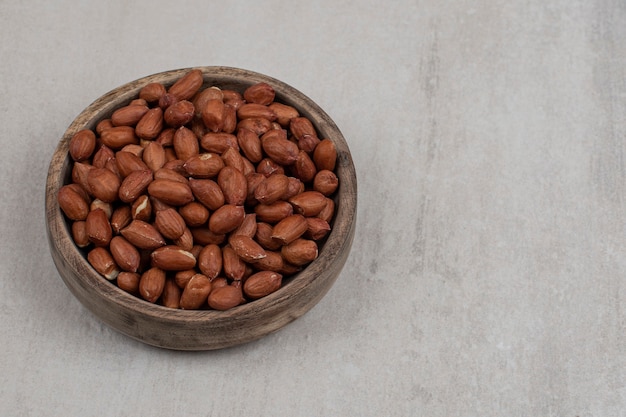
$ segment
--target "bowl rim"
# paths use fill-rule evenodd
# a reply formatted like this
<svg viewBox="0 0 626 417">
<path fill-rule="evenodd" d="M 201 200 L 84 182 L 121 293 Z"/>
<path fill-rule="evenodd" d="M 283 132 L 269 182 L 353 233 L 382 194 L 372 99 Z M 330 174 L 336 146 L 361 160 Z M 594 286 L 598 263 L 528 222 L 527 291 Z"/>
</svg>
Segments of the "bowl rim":
<svg viewBox="0 0 626 417">
<path fill-rule="evenodd" d="M 153 319 L 188 327 L 212 321 L 216 326 L 237 323 L 241 325 L 258 315 L 260 311 L 281 311 L 286 305 L 297 306 L 297 298 L 336 262 L 341 263 L 338 273 L 343 267 L 353 240 L 357 209 L 357 190 L 356 173 L 347 143 L 342 133 L 327 113 L 312 100 L 301 92 L 278 79 L 253 71 L 228 66 L 207 66 L 183 68 L 165 71 L 139 78 L 115 88 L 97 99 L 84 109 L 72 122 L 64 133 L 53 154 L 48 171 L 46 186 L 46 219 L 48 240 L 57 268 L 68 268 L 77 276 L 82 276 L 82 283 L 68 282 L 68 278 L 59 269 L 59 274 L 70 289 L 85 305 L 85 300 L 81 299 L 74 285 L 84 286 L 83 290 L 97 293 L 123 310 L 126 317 L 137 313 L 148 319 Z M 277 101 L 295 105 L 300 113 L 311 120 L 321 136 L 327 137 L 334 142 L 338 153 L 336 171 L 341 184 L 335 195 L 336 207 L 332 229 L 321 248 L 318 258 L 293 277 L 277 291 L 261 299 L 246 303 L 226 311 L 172 309 L 148 302 L 119 288 L 96 272 L 87 261 L 83 253 L 73 242 L 68 223 L 60 209 L 56 198 L 59 188 L 68 181 L 69 167 L 72 162 L 68 152 L 69 140 L 79 130 L 86 128 L 95 129 L 96 123 L 124 103 L 136 98 L 142 86 L 151 82 L 162 82 L 166 87 L 192 69 L 201 69 L 205 86 L 216 85 L 224 89 L 241 82 L 248 84 L 267 82 L 275 89 Z M 265 334 L 275 331 L 304 314 L 322 298 L 338 277 L 334 276 L 329 286 L 317 295 L 312 305 L 300 313 L 287 314 L 278 325 L 269 326 Z M 151 342 L 149 337 L 113 326 L 123 333 L 149 344 L 160 345 Z M 205 342 L 199 349 L 211 349 Z M 95 114 L 101 114 L 98 120 L 94 119 Z"/>
</svg>

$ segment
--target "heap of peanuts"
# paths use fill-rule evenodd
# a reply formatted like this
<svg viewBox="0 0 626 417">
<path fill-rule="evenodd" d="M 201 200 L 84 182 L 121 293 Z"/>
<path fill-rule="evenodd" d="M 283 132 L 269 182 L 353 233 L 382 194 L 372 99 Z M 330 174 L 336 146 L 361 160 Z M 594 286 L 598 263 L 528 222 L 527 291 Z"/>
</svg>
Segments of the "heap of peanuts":
<svg viewBox="0 0 626 417">
<path fill-rule="evenodd" d="M 253 84 L 242 92 L 205 86 L 202 71 L 193 68 L 170 86 L 153 82 L 143 86 L 137 98 L 97 124 L 95 130 L 85 129 L 77 132 L 69 141 L 69 154 L 72 160 L 72 181 L 59 189 L 58 202 L 70 225 L 74 244 L 84 249 L 88 261 L 97 272 L 120 288 L 149 302 L 172 308 L 226 310 L 265 296 L 279 289 L 286 279 L 318 257 L 318 247 L 330 231 L 335 208 L 333 197 L 339 184 L 335 171 L 337 152 L 332 140 L 319 137 L 312 123 L 295 108 L 276 101 L 274 88 L 266 83 Z"/>
</svg>

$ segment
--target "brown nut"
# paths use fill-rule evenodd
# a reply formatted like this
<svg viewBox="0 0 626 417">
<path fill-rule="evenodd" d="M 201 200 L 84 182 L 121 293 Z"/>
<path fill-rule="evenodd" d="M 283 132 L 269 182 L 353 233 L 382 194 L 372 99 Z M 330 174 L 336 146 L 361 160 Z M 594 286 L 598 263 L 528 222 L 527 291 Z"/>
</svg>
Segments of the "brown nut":
<svg viewBox="0 0 626 417">
<path fill-rule="evenodd" d="M 167 163 L 177 159 L 177 157 L 173 148 L 169 147 L 167 148 L 165 148 L 166 162 L 166 166 L 167 164 Z"/>
<path fill-rule="evenodd" d="M 213 233 L 208 227 L 204 226 L 202 227 L 196 227 L 190 228 L 193 238 L 194 243 L 202 245 L 216 244 L 220 245 L 225 241 L 226 235 L 222 234 Z"/>
<path fill-rule="evenodd" d="M 270 204 L 259 204 L 255 206 L 254 211 L 256 213 L 258 221 L 265 222 L 273 224 L 277 223 L 284 218 L 294 213 L 293 207 L 291 203 L 284 201 L 280 200 Z"/>
<path fill-rule="evenodd" d="M 200 141 L 200 145 L 205 151 L 221 154 L 230 148 L 234 148 L 239 151 L 239 146 L 238 141 L 236 136 L 230 133 L 220 132 L 208 132 L 201 137 Z"/>
<path fill-rule="evenodd" d="M 224 273 L 229 279 L 234 280 L 241 280 L 244 276 L 246 272 L 246 265 L 244 261 L 239 257 L 233 248 L 227 245 L 222 248 L 223 264 L 223 269 Z"/>
<path fill-rule="evenodd" d="M 106 214 L 104 210 L 98 208 L 89 212 L 85 221 L 85 228 L 89 241 L 93 243 L 97 246 L 107 246 L 111 240 L 112 236 L 112 229 Z"/>
<path fill-rule="evenodd" d="M 224 162 L 225 166 L 231 167 L 236 169 L 242 173 L 244 173 L 245 168 L 245 164 L 244 162 L 245 158 L 241 155 L 239 151 L 238 151 L 233 148 L 230 148 L 222 153 L 221 157 Z"/>
<path fill-rule="evenodd" d="M 87 163 L 75 162 L 73 166 L 71 175 L 73 183 L 78 184 L 83 189 L 90 194 L 90 188 L 87 179 L 88 175 L 91 170 L 96 169 L 96 167 L 91 165 Z"/>
<path fill-rule="evenodd" d="M 222 130 L 223 125 L 224 121 L 225 109 L 225 105 L 221 99 L 210 99 L 205 102 L 203 110 L 201 108 L 201 117 L 207 129 L 212 132 L 218 132 Z"/>
<path fill-rule="evenodd" d="M 283 265 L 280 271 L 275 271 L 280 273 L 284 276 L 290 276 L 295 274 L 302 270 L 303 266 L 299 266 L 288 263 L 287 261 L 283 259 Z"/>
<path fill-rule="evenodd" d="M 309 154 L 311 154 L 320 142 L 320 141 L 316 136 L 308 135 L 304 135 L 304 136 L 300 138 L 297 142 L 298 148 L 308 153 Z"/>
<path fill-rule="evenodd" d="M 159 99 L 166 93 L 165 87 L 161 83 L 155 82 L 146 84 L 139 92 L 139 97 L 149 103 L 158 103 Z"/>
<path fill-rule="evenodd" d="M 108 280 L 111 281 L 117 278 L 120 271 L 111 254 L 105 247 L 96 247 L 87 253 L 87 260 L 94 269 Z"/>
<path fill-rule="evenodd" d="M 187 226 L 182 216 L 173 208 L 158 211 L 155 216 L 154 226 L 165 238 L 174 240 L 180 238 L 183 234 Z"/>
<path fill-rule="evenodd" d="M 117 168 L 117 166 L 115 162 L 115 159 L 111 159 L 113 160 L 108 160 L 105 164 L 105 168 L 109 170 L 121 179 L 123 177 L 122 176 Z"/>
<path fill-rule="evenodd" d="M 258 270 L 264 270 L 268 271 L 281 272 L 284 268 L 284 263 L 282 255 L 278 252 L 274 251 L 266 250 L 266 257 L 259 260 L 254 264 L 254 268 Z"/>
<path fill-rule="evenodd" d="M 262 174 L 256 172 L 252 172 L 246 175 L 247 187 L 247 193 L 246 204 L 252 208 L 257 202 L 255 195 L 256 189 L 258 186 L 266 177 Z"/>
<path fill-rule="evenodd" d="M 119 198 L 122 202 L 131 203 L 144 193 L 153 179 L 153 175 L 151 170 L 147 169 L 148 170 L 139 170 L 131 172 L 122 182 L 119 188 L 118 193 Z"/>
<path fill-rule="evenodd" d="M 181 100 L 179 98 L 174 95 L 167 92 L 159 99 L 158 105 L 161 109 L 165 110 L 166 109 Z"/>
<path fill-rule="evenodd" d="M 164 166 L 158 170 L 154 174 L 154 179 L 163 179 L 170 180 L 178 182 L 185 184 L 189 184 L 188 179 L 180 173 L 175 169 Z M 171 161 L 167 164 L 170 165 L 172 164 L 169 164 L 175 161 Z"/>
<path fill-rule="evenodd" d="M 305 117 L 302 116 L 291 119 L 289 129 L 293 135 L 296 139 L 300 140 L 303 136 L 308 135 L 315 137 L 317 137 L 317 133 L 311 121 Z"/>
<path fill-rule="evenodd" d="M 156 267 L 153 267 L 144 272 L 141 276 L 139 281 L 138 290 L 142 298 L 149 302 L 154 303 L 158 300 L 164 290 L 166 278 L 166 272 Z"/>
<path fill-rule="evenodd" d="M 60 188 L 57 196 L 57 200 L 62 211 L 71 220 L 85 220 L 89 212 L 89 206 L 86 200 L 72 187 L 65 185 Z"/>
<path fill-rule="evenodd" d="M 247 197 L 247 180 L 241 171 L 229 166 L 224 166 L 219 172 L 217 182 L 221 189 L 226 203 L 229 204 L 239 206 L 243 205 Z"/>
<path fill-rule="evenodd" d="M 337 190 L 339 182 L 338 178 L 334 172 L 327 170 L 318 171 L 313 180 L 313 189 L 321 193 L 326 196 L 330 196 Z"/>
<path fill-rule="evenodd" d="M 177 158 L 182 161 L 186 161 L 193 156 L 199 154 L 199 145 L 198 140 L 194 133 L 189 129 L 183 126 L 175 131 L 172 144 Z"/>
<path fill-rule="evenodd" d="M 316 167 L 314 163 L 309 156 L 307 152 L 300 150 L 298 154 L 297 158 L 293 166 L 293 175 L 304 183 L 308 183 L 312 181 L 317 173 Z"/>
<path fill-rule="evenodd" d="M 276 121 L 284 128 L 290 127 L 289 126 L 291 119 L 295 118 L 299 116 L 298 110 L 291 106 L 287 105 L 278 102 L 274 102 L 269 105 L 269 108 L 277 115 Z"/>
<path fill-rule="evenodd" d="M 294 212 L 301 214 L 306 217 L 316 216 L 326 207 L 327 201 L 327 197 L 317 191 L 306 191 L 289 199 L 289 203 L 293 206 Z"/>
<path fill-rule="evenodd" d="M 190 100 L 199 90 L 203 83 L 203 76 L 201 70 L 197 69 L 194 69 L 189 71 L 172 85 L 169 89 L 167 93 L 174 95 L 180 100 Z"/>
<path fill-rule="evenodd" d="M 179 238 L 173 239 L 173 243 L 178 246 L 185 251 L 192 252 L 194 248 L 194 239 L 193 235 L 188 227 L 186 227 L 183 233 Z"/>
<path fill-rule="evenodd" d="M 212 288 L 211 282 L 209 278 L 202 274 L 195 274 L 190 279 L 182 292 L 180 299 L 180 308 L 188 310 L 198 309 L 206 303 Z"/>
<path fill-rule="evenodd" d="M 256 217 L 256 213 L 250 213 L 245 215 L 244 219 L 238 228 L 230 232 L 231 236 L 239 235 L 243 235 L 252 238 L 255 236 L 257 227 Z"/>
<path fill-rule="evenodd" d="M 63 186 L 73 190 L 77 193 L 88 203 L 92 200 L 86 189 L 81 186 L 80 184 L 75 183 L 71 183 Z"/>
<path fill-rule="evenodd" d="M 250 161 L 254 163 L 258 163 L 263 157 L 263 152 L 260 139 L 255 133 L 248 129 L 242 128 L 237 133 L 237 140 L 239 147 L 243 153 Z"/>
<path fill-rule="evenodd" d="M 167 204 L 178 206 L 185 205 L 193 200 L 193 194 L 189 185 L 176 181 L 164 179 L 156 179 L 150 183 L 147 189 L 149 194 Z"/>
<path fill-rule="evenodd" d="M 121 107 L 114 111 L 111 116 L 111 121 L 114 126 L 135 126 L 148 111 L 150 109 L 145 105 L 131 105 L 133 104 Z"/>
<path fill-rule="evenodd" d="M 333 199 L 327 198 L 326 203 L 323 209 L 318 213 L 317 217 L 322 219 L 326 221 L 326 222 L 330 224 L 334 215 L 335 209 L 335 203 Z"/>
<path fill-rule="evenodd" d="M 139 273 L 134 272 L 120 271 L 117 277 L 117 284 L 119 288 L 125 291 L 134 295 L 138 295 L 140 277 L 141 277 Z"/>
<path fill-rule="evenodd" d="M 195 109 L 193 103 L 187 100 L 182 100 L 168 106 L 163 113 L 163 119 L 165 123 L 169 126 L 174 128 L 178 128 L 189 123 L 193 118 L 195 114 Z"/>
<path fill-rule="evenodd" d="M 277 126 L 272 125 L 272 128 L 262 135 L 260 137 L 261 141 L 263 141 L 270 138 L 274 139 L 287 140 L 289 139 L 288 135 L 288 131 L 280 127 L 279 125 Z"/>
<path fill-rule="evenodd" d="M 148 104 L 148 103 L 145 99 L 141 98 L 137 98 L 130 101 L 129 105 L 138 105 L 147 106 Z"/>
<path fill-rule="evenodd" d="M 121 177 L 124 178 L 134 171 L 141 170 L 148 170 L 148 167 L 143 161 L 140 157 L 133 153 L 125 151 L 119 151 L 115 153 L 115 164 Z"/>
<path fill-rule="evenodd" d="M 103 168 L 106 166 L 107 162 L 111 160 L 115 160 L 115 153 L 112 149 L 105 145 L 100 145 L 99 147 L 93 155 L 92 162 L 93 167 L 99 168 Z"/>
<path fill-rule="evenodd" d="M 241 120 L 249 118 L 264 118 L 271 121 L 275 121 L 277 117 L 272 109 L 265 105 L 254 103 L 246 103 L 237 108 L 237 117 Z"/>
<path fill-rule="evenodd" d="M 229 238 L 229 244 L 235 252 L 244 262 L 254 263 L 267 256 L 266 255 L 265 250 L 256 242 L 250 237 L 243 235 L 234 235 Z"/>
<path fill-rule="evenodd" d="M 264 138 L 261 139 L 263 150 L 271 159 L 280 164 L 286 166 L 294 164 L 298 158 L 299 150 L 296 144 L 288 140 L 279 138 L 275 136 Z"/>
<path fill-rule="evenodd" d="M 189 186 L 197 201 L 201 203 L 209 209 L 214 211 L 223 206 L 225 202 L 225 198 L 221 188 L 215 181 L 208 179 L 195 179 L 191 178 L 189 181 Z"/>
<path fill-rule="evenodd" d="M 275 92 L 274 88 L 270 85 L 264 82 L 260 82 L 252 85 L 246 89 L 243 93 L 243 97 L 247 103 L 255 103 L 266 106 L 273 102 L 275 98 Z"/>
<path fill-rule="evenodd" d="M 90 243 L 86 230 L 86 221 L 73 221 L 71 228 L 72 238 L 75 243 L 77 247 L 82 248 L 87 247 Z"/>
<path fill-rule="evenodd" d="M 180 159 L 176 158 L 172 158 L 174 159 L 168 159 L 166 163 L 165 163 L 163 167 L 164 169 L 168 169 L 177 173 L 186 178 L 187 174 L 183 167 L 184 163 L 184 161 Z M 170 149 L 171 151 L 171 148 L 167 148 Z"/>
<path fill-rule="evenodd" d="M 203 225 L 208 221 L 209 215 L 209 211 L 206 206 L 196 201 L 193 201 L 183 206 L 179 207 L 178 212 L 183 219 L 186 224 L 190 227 L 197 227 Z"/>
<path fill-rule="evenodd" d="M 112 214 L 113 208 L 113 207 L 112 203 L 104 202 L 103 201 L 98 199 L 95 199 L 91 201 L 90 206 L 90 211 L 92 211 L 96 209 L 101 209 L 105 212 L 107 219 L 111 220 L 110 219 Z"/>
<path fill-rule="evenodd" d="M 229 104 L 225 104 L 224 109 L 224 113 L 222 127 L 222 131 L 226 133 L 231 133 L 235 132 L 237 125 L 237 119 L 236 108 Z"/>
<path fill-rule="evenodd" d="M 140 139 L 147 140 L 152 140 L 158 137 L 162 131 L 164 123 L 164 119 L 163 110 L 158 106 L 147 111 L 137 123 L 135 127 L 135 133 Z"/>
<path fill-rule="evenodd" d="M 148 223 L 140 220 L 134 220 L 119 232 L 128 240 L 128 241 L 138 248 L 148 250 L 153 250 L 164 245 L 166 243 L 162 235 L 157 231 L 155 227 Z"/>
<path fill-rule="evenodd" d="M 288 177 L 289 181 L 288 187 L 286 193 L 282 197 L 282 199 L 286 200 L 299 194 L 305 191 L 305 186 L 303 182 L 297 178 L 293 177 Z"/>
<path fill-rule="evenodd" d="M 237 124 L 237 129 L 245 128 L 254 131 L 258 136 L 262 135 L 271 129 L 272 129 L 272 123 L 270 120 L 263 118 L 249 118 L 241 120 Z"/>
<path fill-rule="evenodd" d="M 139 252 L 136 247 L 129 242 L 122 236 L 114 236 L 110 242 L 110 252 L 118 266 L 123 270 L 129 272 L 135 272 L 139 269 L 141 257 Z"/>
<path fill-rule="evenodd" d="M 151 200 L 147 195 L 143 194 L 138 197 L 132 202 L 131 209 L 131 215 L 132 219 L 140 220 L 148 222 L 151 218 L 153 209 Z"/>
<path fill-rule="evenodd" d="M 228 233 L 236 229 L 242 223 L 245 216 L 245 210 L 243 206 L 238 206 L 230 204 L 226 204 L 219 208 L 210 216 L 208 224 L 210 231 L 219 235 Z"/>
<path fill-rule="evenodd" d="M 301 238 L 294 241 L 289 244 L 282 247 L 281 254 L 283 256 L 284 260 L 293 265 L 302 266 L 309 263 L 318 257 L 318 248 L 316 243 L 311 240 Z"/>
<path fill-rule="evenodd" d="M 187 270 L 177 271 L 174 274 L 174 279 L 176 283 L 179 288 L 184 289 L 189 281 L 197 272 L 195 269 L 191 269 Z"/>
<path fill-rule="evenodd" d="M 194 105 L 196 109 L 196 113 L 188 125 L 188 126 L 197 138 L 201 138 L 202 136 L 208 132 L 208 130 L 204 124 L 200 116 L 197 115 L 197 106 Z"/>
<path fill-rule="evenodd" d="M 194 96 L 192 101 L 196 109 L 196 116 L 201 118 L 201 113 L 205 106 L 208 101 L 213 99 L 217 99 L 223 101 L 224 94 L 220 88 L 215 86 L 211 86 L 200 91 Z"/>
<path fill-rule="evenodd" d="M 315 240 L 319 240 L 323 238 L 330 232 L 331 228 L 327 221 L 321 218 L 317 217 L 306 217 L 307 225 L 307 230 L 304 236 L 310 239 Z"/>
<path fill-rule="evenodd" d="M 271 175 L 279 173 L 280 175 L 285 173 L 284 167 L 276 162 L 270 158 L 263 158 L 257 165 L 256 172 L 262 174 L 267 177 Z"/>
<path fill-rule="evenodd" d="M 137 156 L 137 157 L 142 158 L 142 156 L 144 148 L 142 145 L 138 144 L 131 144 L 124 146 L 120 151 L 128 152 L 132 153 Z"/>
<path fill-rule="evenodd" d="M 167 204 L 159 199 L 152 196 L 149 196 L 150 204 L 151 202 L 152 209 L 155 213 L 162 210 L 167 210 L 165 209 L 176 207 L 171 205 Z M 135 204 L 134 202 L 133 205 Z"/>
<path fill-rule="evenodd" d="M 270 271 L 260 271 L 247 278 L 243 286 L 243 291 L 246 296 L 254 300 L 264 297 L 274 292 L 280 288 L 282 283 L 282 275 L 276 272 Z"/>
<path fill-rule="evenodd" d="M 148 168 L 155 172 L 164 166 L 166 160 L 166 156 L 164 147 L 159 143 L 155 141 L 151 141 L 146 146 L 144 150 L 142 155 L 142 159 Z"/>
<path fill-rule="evenodd" d="M 74 161 L 84 161 L 89 159 L 95 150 L 96 142 L 96 137 L 93 131 L 88 129 L 83 129 L 74 134 L 70 140 L 69 147 L 69 153 Z"/>
<path fill-rule="evenodd" d="M 266 178 L 257 185 L 254 192 L 254 197 L 260 204 L 271 204 L 279 200 L 287 193 L 289 186 L 289 180 L 287 176 L 283 174 L 277 173 Z"/>
<path fill-rule="evenodd" d="M 167 127 L 160 132 L 155 140 L 157 142 L 163 146 L 164 147 L 168 147 L 173 146 L 173 140 L 175 133 L 177 129 L 171 128 L 172 127 Z"/>
<path fill-rule="evenodd" d="M 121 182 L 119 177 L 109 170 L 105 168 L 94 168 L 88 171 L 86 180 L 87 182 L 88 190 L 92 196 L 106 202 L 114 202 L 118 197 L 118 193 Z"/>
<path fill-rule="evenodd" d="M 181 308 L 181 289 L 176 283 L 174 279 L 166 277 L 166 280 L 163 291 L 161 296 L 162 300 L 163 306 L 170 308 L 175 309 Z"/>
<path fill-rule="evenodd" d="M 241 102 L 242 105 L 244 101 L 243 96 L 243 95 L 237 91 L 229 89 L 222 89 L 223 98 L 224 102 L 232 103 Z"/>
<path fill-rule="evenodd" d="M 111 216 L 110 222 L 114 234 L 119 234 L 121 230 L 127 226 L 131 222 L 132 218 L 131 213 L 131 208 L 126 205 L 115 208 Z"/>
<path fill-rule="evenodd" d="M 189 175 L 195 178 L 212 178 L 218 175 L 224 166 L 224 163 L 222 159 L 217 153 L 208 152 L 191 156 L 182 166 Z"/>
<path fill-rule="evenodd" d="M 325 170 L 334 171 L 336 163 L 337 157 L 337 153 L 336 148 L 334 144 L 335 143 L 328 139 L 323 139 L 316 147 L 313 153 L 313 160 L 318 170 Z"/>
<path fill-rule="evenodd" d="M 306 218 L 300 214 L 294 214 L 283 219 L 273 227 L 271 238 L 280 242 L 281 244 L 286 245 L 301 237 L 308 229 L 308 224 Z"/>
<path fill-rule="evenodd" d="M 130 126 L 116 126 L 107 129 L 102 132 L 100 136 L 100 141 L 105 145 L 114 150 L 118 150 L 125 146 L 129 144 L 135 144 L 139 142 L 138 138 L 135 134 L 135 129 Z"/>
<path fill-rule="evenodd" d="M 221 276 L 212 280 L 212 288 L 215 289 L 230 285 L 229 284 L 227 278 Z"/>
<path fill-rule="evenodd" d="M 216 244 L 210 244 L 203 247 L 198 256 L 197 261 L 198 269 L 211 280 L 218 276 L 222 271 L 222 265 L 223 261 L 221 248 Z"/>
<path fill-rule="evenodd" d="M 95 130 L 97 135 L 101 135 L 103 131 L 109 128 L 114 127 L 109 117 L 108 119 L 104 119 L 98 122 Z"/>
<path fill-rule="evenodd" d="M 216 288 L 208 295 L 208 305 L 213 309 L 223 311 L 233 308 L 241 304 L 242 300 L 242 292 L 241 288 L 236 287 L 229 285 Z"/>
<path fill-rule="evenodd" d="M 272 239 L 273 232 L 273 228 L 270 224 L 263 222 L 257 223 L 257 228 L 255 236 L 255 240 L 267 251 L 274 251 L 279 249 L 283 246 L 278 240 Z"/>
<path fill-rule="evenodd" d="M 155 249 L 151 254 L 151 261 L 153 266 L 166 271 L 178 271 L 191 269 L 195 267 L 196 263 L 195 257 L 189 252 L 175 245 L 167 245 Z"/>
</svg>

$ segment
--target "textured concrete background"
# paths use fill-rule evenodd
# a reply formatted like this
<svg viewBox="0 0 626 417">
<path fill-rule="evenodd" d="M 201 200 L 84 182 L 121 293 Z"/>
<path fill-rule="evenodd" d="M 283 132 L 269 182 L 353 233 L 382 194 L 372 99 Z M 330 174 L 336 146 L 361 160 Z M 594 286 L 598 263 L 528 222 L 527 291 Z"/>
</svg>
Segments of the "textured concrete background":
<svg viewBox="0 0 626 417">
<path fill-rule="evenodd" d="M 4 1 L 0 1 L 0 181 L 5 184 L 0 201 L 0 334 L 0 415 L 7 416 L 214 416 L 626 416 L 626 208 L 625 166 L 626 98 L 626 4 L 621 0 L 434 1 L 207 2 L 121 1 Z M 122 83 L 163 70 L 204 65 L 225 65 L 246 68 L 279 78 L 313 98 L 334 118 L 351 147 L 359 178 L 358 229 L 350 258 L 337 284 L 313 310 L 281 331 L 252 344 L 216 352 L 182 353 L 150 348 L 106 328 L 73 298 L 54 269 L 45 240 L 44 187 L 48 162 L 65 128 L 88 103 Z"/>
</svg>

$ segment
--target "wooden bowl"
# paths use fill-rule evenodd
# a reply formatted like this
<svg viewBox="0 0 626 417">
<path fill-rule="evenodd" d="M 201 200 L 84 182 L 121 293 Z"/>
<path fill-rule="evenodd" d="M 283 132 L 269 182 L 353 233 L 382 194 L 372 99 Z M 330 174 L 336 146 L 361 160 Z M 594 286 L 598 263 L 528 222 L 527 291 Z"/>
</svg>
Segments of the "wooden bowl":
<svg viewBox="0 0 626 417">
<path fill-rule="evenodd" d="M 150 345 L 177 350 L 206 350 L 219 349 L 253 341 L 278 330 L 307 312 L 320 301 L 337 279 L 347 259 L 354 236 L 357 199 L 357 185 L 355 171 L 348 146 L 340 131 L 328 115 L 308 97 L 283 82 L 264 75 L 246 70 L 224 67 L 201 67 L 206 85 L 241 91 L 254 83 L 265 82 L 273 86 L 276 92 L 276 100 L 297 108 L 301 115 L 308 117 L 317 129 L 320 138 L 329 138 L 335 143 L 338 153 L 336 172 L 341 184 L 335 195 L 336 211 L 331 232 L 320 249 L 318 258 L 296 275 L 287 280 L 281 289 L 265 297 L 226 311 L 204 310 L 193 311 L 172 309 L 147 302 L 122 290 L 98 274 L 85 259 L 85 255 L 73 242 L 68 224 L 59 207 L 56 196 L 61 186 L 70 181 L 72 162 L 68 154 L 69 139 L 80 129 L 95 129 L 97 122 L 110 116 L 114 110 L 136 98 L 142 86 L 150 82 L 161 82 L 167 87 L 188 72 L 190 68 L 169 71 L 148 76 L 121 86 L 99 98 L 78 115 L 68 128 L 53 155 L 49 168 L 46 187 L 46 209 L 47 235 L 52 256 L 59 273 L 68 288 L 84 306 L 110 327 L 130 337 Z"/>
</svg>

